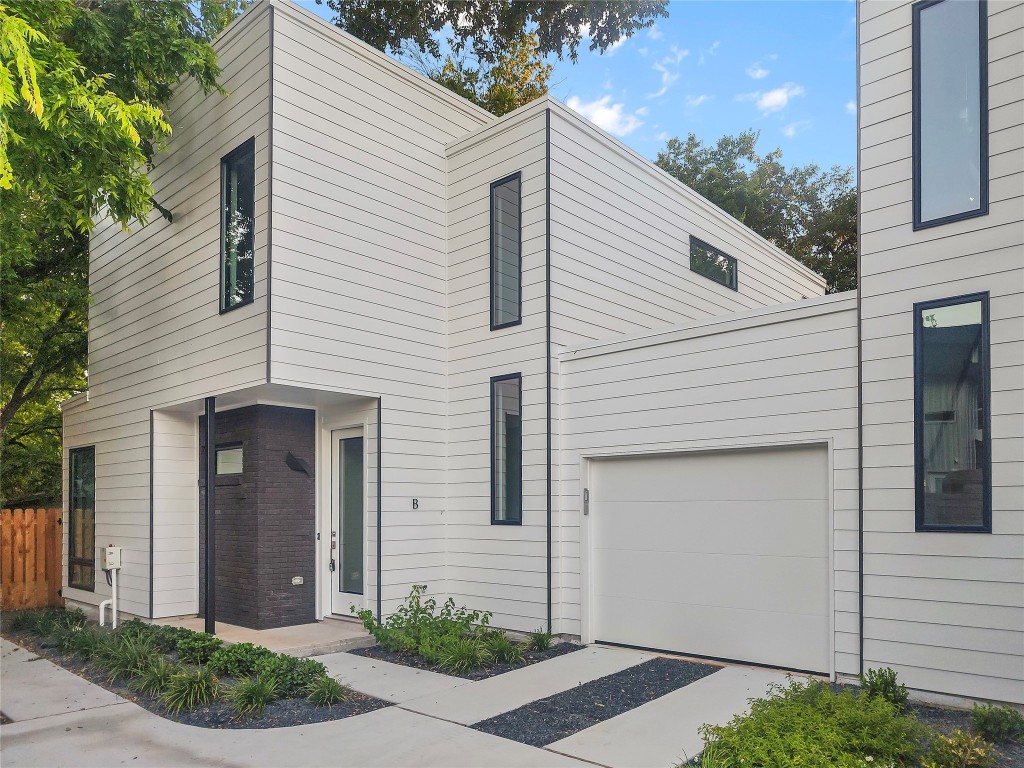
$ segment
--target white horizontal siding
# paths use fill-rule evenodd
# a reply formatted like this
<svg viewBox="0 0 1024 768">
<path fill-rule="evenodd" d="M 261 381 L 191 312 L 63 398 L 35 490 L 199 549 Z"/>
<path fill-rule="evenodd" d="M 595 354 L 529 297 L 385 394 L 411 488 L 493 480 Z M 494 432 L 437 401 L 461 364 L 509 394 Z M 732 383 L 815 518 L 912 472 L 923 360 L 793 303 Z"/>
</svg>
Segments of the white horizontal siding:
<svg viewBox="0 0 1024 768">
<path fill-rule="evenodd" d="M 561 479 L 560 558 L 563 570 L 564 631 L 581 632 L 580 457 L 820 442 L 830 442 L 831 486 L 833 527 L 831 556 L 834 582 L 835 668 L 840 674 L 857 672 L 857 421 L 856 316 L 854 298 L 846 294 L 779 307 L 661 333 L 568 351 L 560 357 L 560 378 L 563 383 L 560 464 Z"/>
<path fill-rule="evenodd" d="M 914 688 L 1024 703 L 1024 523 L 1024 406 L 1024 164 L 1024 2 L 998 0 L 988 3 L 990 202 L 989 215 L 914 232 L 912 228 L 912 11 L 910 2 L 860 2 L 860 138 L 862 263 L 861 267 L 864 452 L 865 665 L 895 667 L 905 683 Z M 991 295 L 993 534 L 915 533 L 914 508 L 913 364 L 912 303 L 985 291 Z"/>
<path fill-rule="evenodd" d="M 299 8 L 275 4 L 273 82 L 273 243 L 270 375 L 273 383 L 381 397 L 382 431 L 382 552 L 384 612 L 392 610 L 414 584 L 428 584 L 431 595 L 443 595 L 445 546 L 441 514 L 445 495 L 447 318 L 445 182 L 445 144 L 490 120 L 486 114 Z M 368 505 L 367 594 L 376 593 L 376 476 Z M 420 499 L 420 509 L 411 511 L 411 498 Z"/>
</svg>

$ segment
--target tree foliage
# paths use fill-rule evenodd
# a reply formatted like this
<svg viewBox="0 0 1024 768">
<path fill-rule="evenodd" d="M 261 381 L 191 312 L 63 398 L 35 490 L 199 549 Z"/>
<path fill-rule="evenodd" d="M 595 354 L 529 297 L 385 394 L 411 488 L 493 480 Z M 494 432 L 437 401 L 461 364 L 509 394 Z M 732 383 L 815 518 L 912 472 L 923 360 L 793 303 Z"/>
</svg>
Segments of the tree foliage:
<svg viewBox="0 0 1024 768">
<path fill-rule="evenodd" d="M 423 2 L 419 0 L 319 0 L 336 13 L 334 24 L 380 50 L 400 54 L 417 50 L 437 58 L 441 56 L 439 41 L 448 30 L 453 34 L 453 51 L 458 54 L 468 47 L 482 63 L 493 63 L 502 51 L 508 50 L 525 30 L 535 30 L 541 55 L 556 54 L 560 59 L 565 53 L 575 62 L 580 44 L 589 36 L 589 50 L 603 52 L 617 41 L 653 24 L 656 19 L 667 16 L 667 0 L 587 0 L 580 2 L 560 0 L 450 0 L 444 2 Z"/>
<path fill-rule="evenodd" d="M 88 233 L 101 213 L 126 226 L 136 220 L 145 221 L 156 202 L 147 174 L 155 154 L 171 131 L 164 110 L 178 79 L 189 74 L 208 90 L 216 87 L 217 67 L 211 40 L 244 5 L 246 0 L 0 0 L 0 243 L 0 428 L 3 454 L 0 492 L 5 500 L 58 498 L 60 483 L 60 414 L 56 403 L 85 386 L 86 334 L 88 311 Z"/>
<path fill-rule="evenodd" d="M 815 165 L 785 167 L 780 148 L 761 156 L 757 151 L 759 132 L 748 130 L 736 136 L 724 136 L 713 146 L 707 146 L 691 133 L 684 142 L 673 137 L 658 155 L 655 164 L 824 277 L 829 293 L 850 290 L 856 287 L 857 235 L 857 197 L 851 170 L 837 167 L 824 171 Z"/>
<path fill-rule="evenodd" d="M 548 85 L 553 68 L 539 51 L 539 44 L 535 35 L 523 33 L 513 40 L 509 48 L 499 53 L 494 63 L 468 62 L 466 55 L 449 55 L 443 64 L 418 52 L 411 54 L 412 63 L 427 76 L 452 91 L 486 109 L 497 116 L 501 116 L 548 93 Z"/>
</svg>

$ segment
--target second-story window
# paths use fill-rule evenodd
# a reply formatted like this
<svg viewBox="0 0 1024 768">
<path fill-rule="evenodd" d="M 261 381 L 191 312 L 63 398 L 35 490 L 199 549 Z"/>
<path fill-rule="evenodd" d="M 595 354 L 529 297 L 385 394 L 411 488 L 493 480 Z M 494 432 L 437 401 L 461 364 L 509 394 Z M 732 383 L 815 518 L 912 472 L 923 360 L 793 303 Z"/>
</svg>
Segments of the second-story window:
<svg viewBox="0 0 1024 768">
<path fill-rule="evenodd" d="M 692 271 L 734 290 L 738 290 L 737 265 L 737 260 L 733 257 L 697 238 L 690 236 L 690 267 Z"/>
<path fill-rule="evenodd" d="M 492 330 L 521 323 L 521 174 L 517 173 L 491 184 L 490 197 L 491 298 L 490 321 Z"/>
<path fill-rule="evenodd" d="M 254 296 L 254 257 L 255 139 L 250 139 L 222 159 L 221 166 L 221 289 L 220 308 L 222 312 L 253 302 Z"/>
<path fill-rule="evenodd" d="M 913 213 L 915 230 L 988 213 L 987 14 L 985 0 L 922 0 L 913 6 L 913 116 L 914 190 Z"/>
</svg>

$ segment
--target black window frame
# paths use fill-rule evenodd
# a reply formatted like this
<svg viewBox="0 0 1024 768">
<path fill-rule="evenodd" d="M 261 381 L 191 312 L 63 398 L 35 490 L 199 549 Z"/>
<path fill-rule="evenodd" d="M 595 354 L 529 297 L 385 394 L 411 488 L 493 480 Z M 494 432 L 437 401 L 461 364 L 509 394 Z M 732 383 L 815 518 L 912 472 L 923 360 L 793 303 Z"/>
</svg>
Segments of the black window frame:
<svg viewBox="0 0 1024 768">
<path fill-rule="evenodd" d="M 68 559 L 67 563 L 68 587 L 95 593 L 96 567 L 95 502 L 95 445 L 69 449 L 68 474 Z M 93 531 L 91 551 L 92 558 L 78 557 L 73 556 L 73 544 L 78 521 L 75 512 L 76 505 L 75 456 L 89 451 L 92 455 L 93 479 L 92 477 L 93 491 L 92 505 L 93 513 Z M 92 581 L 86 584 L 72 582 L 73 566 L 89 567 L 92 572 Z"/>
<path fill-rule="evenodd" d="M 256 184 L 255 173 L 255 138 L 254 135 L 220 159 L 220 189 L 218 198 L 219 204 L 220 231 L 219 254 L 219 314 L 223 314 L 251 304 L 255 301 L 255 252 L 256 248 L 255 239 L 255 188 Z M 253 249 L 254 259 L 252 280 L 253 284 L 248 299 L 226 307 L 225 296 L 225 281 L 226 277 L 225 268 L 226 211 L 225 198 L 228 166 L 246 154 L 251 154 L 253 158 L 254 175 L 253 180 Z"/>
<path fill-rule="evenodd" d="M 691 235 L 689 242 L 689 269 L 696 274 L 717 284 L 734 291 L 738 291 L 738 259 L 726 253 L 720 249 L 695 236 Z M 700 248 L 710 251 L 724 258 L 732 264 L 732 279 L 731 284 L 726 282 L 721 281 L 694 268 L 693 263 L 693 250 L 695 245 Z"/>
<path fill-rule="evenodd" d="M 522 393 L 522 377 L 521 372 L 491 377 L 490 381 L 489 412 L 488 418 L 490 437 L 490 485 L 491 507 L 491 525 L 522 525 L 523 511 L 523 445 L 522 412 L 523 408 Z M 517 519 L 496 519 L 497 489 L 496 477 L 498 456 L 497 449 L 495 411 L 495 387 L 497 383 L 515 380 L 518 386 L 518 393 L 520 428 L 519 461 L 519 514 Z"/>
<path fill-rule="evenodd" d="M 490 280 L 489 305 L 490 331 L 498 330 L 522 324 L 522 172 L 518 171 L 514 173 L 492 182 L 489 186 L 489 266 Z M 496 235 L 494 221 L 495 189 L 513 180 L 518 180 L 518 197 L 519 225 L 517 229 L 518 273 L 517 310 L 515 319 L 500 323 L 496 323 L 496 272 L 494 267 Z"/>
<path fill-rule="evenodd" d="M 243 442 L 233 442 L 231 443 L 220 444 L 215 446 L 215 460 L 214 475 L 217 477 L 238 477 L 244 474 L 245 455 Z M 242 470 L 238 472 L 227 472 L 223 473 L 219 472 L 216 465 L 219 463 L 219 455 L 220 451 L 235 450 L 235 449 L 242 450 Z"/>
<path fill-rule="evenodd" d="M 958 296 L 915 303 L 913 307 L 913 324 L 914 427 L 915 530 L 919 532 L 992 533 L 991 376 L 989 291 Z M 984 417 L 982 421 L 985 439 L 983 475 L 982 510 L 982 524 L 975 526 L 957 526 L 929 524 L 924 521 L 924 487 L 925 477 L 924 448 L 924 378 L 922 370 L 922 314 L 924 310 L 970 303 L 980 302 L 982 311 L 982 331 L 980 345 L 982 376 L 982 389 L 984 397 Z"/>
<path fill-rule="evenodd" d="M 921 60 L 921 14 L 929 8 L 947 1 L 960 2 L 964 0 L 919 0 L 912 5 L 912 125 L 913 231 L 920 230 L 987 215 L 989 211 L 989 130 L 988 97 L 988 63 L 987 0 L 978 0 L 979 24 L 979 167 L 980 174 L 979 205 L 978 209 L 924 221 L 921 212 L 922 200 L 921 177 Z"/>
</svg>

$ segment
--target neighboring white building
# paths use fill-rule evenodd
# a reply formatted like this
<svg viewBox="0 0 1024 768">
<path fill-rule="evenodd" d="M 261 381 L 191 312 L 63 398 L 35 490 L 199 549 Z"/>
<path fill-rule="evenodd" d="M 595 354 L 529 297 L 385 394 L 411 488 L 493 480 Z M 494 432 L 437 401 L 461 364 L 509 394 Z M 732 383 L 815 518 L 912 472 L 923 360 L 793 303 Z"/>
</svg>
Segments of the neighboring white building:
<svg viewBox="0 0 1024 768">
<path fill-rule="evenodd" d="M 348 614 L 352 604 L 387 614 L 419 583 L 432 595 L 494 612 L 495 625 L 824 673 L 837 677 L 888 664 L 916 690 L 1024 702 L 1024 2 L 860 3 L 861 290 L 827 297 L 819 277 L 560 103 L 545 97 L 498 120 L 286 0 L 262 0 L 248 9 L 216 42 L 227 96 L 184 83 L 169 109 L 176 132 L 152 174 L 157 199 L 174 214 L 127 233 L 106 223 L 92 237 L 89 390 L 64 404 L 68 474 L 68 600 L 94 606 L 109 592 L 95 554 L 107 542 L 125 547 L 121 607 L 149 619 L 198 613 L 203 607 L 203 410 L 207 397 L 216 401 L 216 612 L 218 620 L 265 628 Z M 929 46 L 935 36 L 962 40 L 937 57 Z M 973 73 L 963 89 L 934 87 L 963 72 Z M 971 294 L 952 310 L 935 302 Z"/>
</svg>

